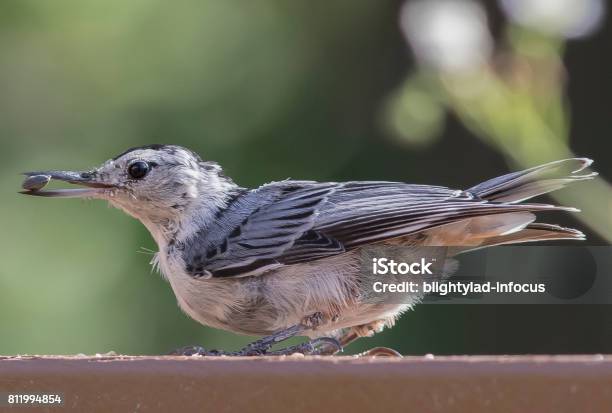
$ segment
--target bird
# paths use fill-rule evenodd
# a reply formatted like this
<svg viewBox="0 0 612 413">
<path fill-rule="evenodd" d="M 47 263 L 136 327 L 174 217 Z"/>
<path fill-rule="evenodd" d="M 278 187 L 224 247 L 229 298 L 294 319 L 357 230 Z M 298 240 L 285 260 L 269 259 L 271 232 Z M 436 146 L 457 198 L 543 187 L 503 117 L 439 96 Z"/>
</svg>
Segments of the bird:
<svg viewBox="0 0 612 413">
<path fill-rule="evenodd" d="M 272 182 L 250 189 L 236 184 L 216 162 L 202 159 L 195 151 L 176 145 L 152 144 L 128 149 L 97 167 L 86 171 L 59 170 L 27 172 L 22 193 L 32 196 L 86 198 L 104 200 L 140 221 L 148 230 L 159 248 L 153 261 L 170 285 L 183 312 L 201 324 L 235 333 L 263 337 L 236 351 L 208 350 L 198 345 L 182 347 L 172 354 L 226 355 L 335 354 L 360 337 L 366 337 L 393 325 L 400 316 L 423 298 L 415 294 L 400 302 L 368 294 L 369 276 L 363 270 L 364 251 L 372 247 L 451 247 L 451 255 L 492 246 L 551 240 L 584 240 L 585 236 L 581 231 L 552 224 L 536 222 L 536 214 L 551 211 L 578 211 L 574 208 L 525 201 L 597 175 L 587 170 L 593 161 L 587 158 L 564 159 L 490 179 L 468 189 L 384 181 L 322 182 L 290 179 Z M 43 188 L 49 180 L 60 180 L 80 187 L 49 190 Z M 305 337 L 308 341 L 276 350 L 276 345 L 295 335 Z"/>
</svg>

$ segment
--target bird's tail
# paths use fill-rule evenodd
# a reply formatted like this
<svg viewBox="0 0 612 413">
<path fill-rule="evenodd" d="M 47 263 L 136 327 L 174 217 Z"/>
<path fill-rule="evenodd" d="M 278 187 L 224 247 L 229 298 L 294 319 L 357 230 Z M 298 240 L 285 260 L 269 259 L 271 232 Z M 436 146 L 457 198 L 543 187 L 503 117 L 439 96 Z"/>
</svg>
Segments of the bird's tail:
<svg viewBox="0 0 612 413">
<path fill-rule="evenodd" d="M 582 240 L 586 239 L 584 234 L 580 231 L 572 228 L 567 228 L 552 224 L 538 223 L 531 223 L 521 230 L 511 234 L 496 236 L 485 239 L 481 246 L 484 247 L 522 243 L 533 242 L 557 240 Z"/>
<path fill-rule="evenodd" d="M 592 159 L 584 158 L 573 158 L 553 162 L 538 166 L 522 171 L 512 173 L 491 179 L 469 189 L 467 191 L 481 198 L 489 201 L 511 203 L 519 203 L 525 200 L 560 189 L 576 181 L 587 180 L 597 176 L 597 172 L 579 174 L 593 163 Z"/>
<path fill-rule="evenodd" d="M 592 164 L 592 160 L 585 158 L 573 158 L 549 163 L 525 170 L 497 177 L 470 188 L 467 191 L 487 201 L 515 204 L 537 196 L 551 192 L 562 188 L 577 181 L 588 180 L 598 175 L 594 172 L 579 174 Z M 584 235 L 580 230 L 542 223 L 526 222 L 526 226 L 518 231 L 485 238 L 480 247 L 508 244 L 552 240 L 562 240 L 566 239 L 577 240 L 585 239 Z"/>
</svg>

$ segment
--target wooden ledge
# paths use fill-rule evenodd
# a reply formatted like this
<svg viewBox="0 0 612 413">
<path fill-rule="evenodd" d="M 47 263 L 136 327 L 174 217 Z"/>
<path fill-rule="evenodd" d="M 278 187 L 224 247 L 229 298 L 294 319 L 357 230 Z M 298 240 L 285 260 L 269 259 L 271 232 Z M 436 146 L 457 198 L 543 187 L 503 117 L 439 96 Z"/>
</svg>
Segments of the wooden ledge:
<svg viewBox="0 0 612 413">
<path fill-rule="evenodd" d="M 363 411 L 402 412 L 612 412 L 612 356 L 476 356 L 381 358 L 327 357 L 296 357 L 248 358 L 150 357 L 115 356 L 83 357 L 44 356 L 0 357 L 0 393 L 61 393 L 64 397 L 64 408 L 82 412 L 191 411 L 306 412 L 359 412 Z M 62 411 L 56 407 L 34 407 L 31 411 Z"/>
</svg>

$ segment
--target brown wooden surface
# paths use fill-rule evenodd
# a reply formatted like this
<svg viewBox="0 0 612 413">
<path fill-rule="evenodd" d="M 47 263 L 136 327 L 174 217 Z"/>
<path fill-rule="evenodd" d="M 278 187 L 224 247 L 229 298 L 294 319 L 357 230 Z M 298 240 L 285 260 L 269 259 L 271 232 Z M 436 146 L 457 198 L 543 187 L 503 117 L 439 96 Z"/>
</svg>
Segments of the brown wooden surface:
<svg viewBox="0 0 612 413">
<path fill-rule="evenodd" d="M 258 412 L 354 412 L 369 411 L 382 412 L 612 412 L 612 356 L 429 357 L 384 358 L 318 357 L 231 358 L 144 357 L 0 357 L 0 392 L 62 392 L 66 398 L 63 408 L 0 408 L 4 411 L 60 411 L 67 408 L 81 412 L 139 412 L 150 411 L 171 412 L 194 411 L 221 412 L 229 411 Z"/>
</svg>

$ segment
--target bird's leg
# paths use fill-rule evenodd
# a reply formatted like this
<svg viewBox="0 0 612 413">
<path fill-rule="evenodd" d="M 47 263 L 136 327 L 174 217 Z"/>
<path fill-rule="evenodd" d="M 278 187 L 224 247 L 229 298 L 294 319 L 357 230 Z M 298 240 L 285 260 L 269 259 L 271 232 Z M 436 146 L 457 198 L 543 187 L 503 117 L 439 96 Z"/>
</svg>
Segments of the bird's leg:
<svg viewBox="0 0 612 413">
<path fill-rule="evenodd" d="M 334 350 L 331 354 L 334 354 L 343 350 L 339 341 L 334 338 L 328 337 L 320 337 L 307 342 L 274 351 L 268 351 L 265 355 L 289 355 L 299 353 L 306 355 L 319 355 L 330 354 L 329 349 L 333 348 Z"/>
<path fill-rule="evenodd" d="M 264 355 L 274 344 L 281 342 L 299 334 L 309 328 L 301 324 L 298 324 L 276 333 L 253 342 L 249 344 L 237 352 L 227 352 L 216 350 L 207 350 L 200 346 L 189 346 L 177 349 L 169 354 L 171 355 L 201 355 L 208 356 L 231 355 L 241 356 Z"/>
<path fill-rule="evenodd" d="M 307 329 L 303 324 L 298 324 L 253 342 L 249 344 L 239 351 L 237 355 L 247 356 L 254 355 L 261 355 L 266 354 L 271 347 L 280 342 L 284 341 L 301 333 Z"/>
<path fill-rule="evenodd" d="M 301 323 L 278 332 L 270 336 L 265 337 L 250 344 L 245 347 L 236 354 L 245 356 L 252 355 L 287 355 L 295 353 L 310 354 L 321 354 L 320 351 L 321 346 L 328 348 L 334 347 L 336 352 L 341 350 L 341 345 L 336 339 L 325 337 L 318 338 L 311 341 L 282 349 L 274 351 L 270 351 L 272 346 L 287 339 L 300 334 L 308 330 L 313 330 L 326 322 L 323 313 L 317 312 L 303 319 Z"/>
<path fill-rule="evenodd" d="M 189 346 L 178 349 L 171 353 L 173 355 L 188 355 L 219 356 L 223 355 L 232 356 L 282 355 L 287 355 L 295 353 L 310 354 L 324 354 L 321 349 L 334 349 L 333 353 L 340 351 L 342 347 L 339 341 L 333 338 L 325 337 L 318 338 L 307 342 L 274 351 L 269 350 L 276 344 L 298 335 L 308 330 L 313 330 L 325 323 L 325 318 L 322 313 L 318 312 L 303 319 L 301 323 L 288 328 L 253 342 L 236 352 L 228 352 L 217 350 L 207 350 L 199 346 Z"/>
</svg>

